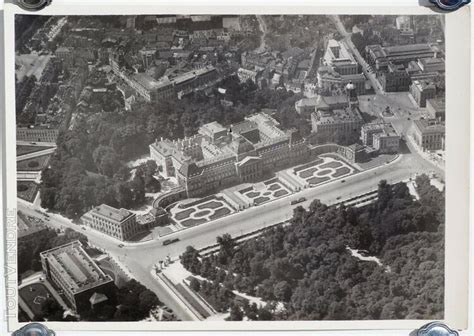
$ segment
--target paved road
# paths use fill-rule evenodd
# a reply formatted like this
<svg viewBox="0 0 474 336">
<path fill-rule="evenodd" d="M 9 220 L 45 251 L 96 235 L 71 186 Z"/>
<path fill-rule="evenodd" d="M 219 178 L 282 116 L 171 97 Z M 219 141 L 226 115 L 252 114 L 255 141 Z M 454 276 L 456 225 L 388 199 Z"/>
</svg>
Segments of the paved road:
<svg viewBox="0 0 474 336">
<path fill-rule="evenodd" d="M 150 272 L 155 264 L 169 255 L 174 260 L 189 246 L 201 248 L 215 243 L 218 236 L 228 233 L 234 236 L 244 234 L 291 218 L 294 206 L 290 206 L 290 202 L 303 196 L 309 200 L 301 204 L 306 207 L 315 199 L 319 199 L 323 202 L 329 204 L 336 203 L 338 197 L 344 199 L 375 190 L 380 180 L 384 179 L 393 183 L 408 179 L 416 173 L 428 173 L 434 171 L 444 177 L 444 173 L 432 164 L 426 161 L 416 152 L 402 155 L 397 160 L 389 164 L 345 178 L 344 184 L 339 180 L 280 199 L 267 204 L 252 208 L 218 220 L 176 233 L 167 237 L 180 238 L 179 242 L 166 246 L 162 246 L 162 240 L 156 240 L 132 244 L 126 244 L 122 249 L 118 246 L 121 242 L 89 229 L 83 230 L 68 220 L 52 214 L 48 224 L 54 227 L 70 227 L 88 236 L 91 243 L 106 250 L 123 265 L 141 282 L 155 292 L 164 303 L 174 310 L 178 317 L 184 320 L 194 319 L 187 310 L 182 308 L 182 304 L 151 276 Z M 39 216 L 32 206 L 26 206 L 26 202 L 19 202 L 19 209 L 29 214 Z"/>
<path fill-rule="evenodd" d="M 35 146 L 42 147 L 42 146 L 51 147 L 55 147 L 57 146 L 55 142 L 41 142 L 27 141 L 17 140 L 15 145 Z"/>
<path fill-rule="evenodd" d="M 54 148 L 50 148 L 43 150 L 31 153 L 26 154 L 19 156 L 18 155 L 16 161 L 21 161 L 23 160 L 30 159 L 41 156 L 54 153 L 56 149 L 56 147 L 52 147 Z"/>
<path fill-rule="evenodd" d="M 339 15 L 332 16 L 334 21 L 339 32 L 343 37 L 344 42 L 349 49 L 355 57 L 358 63 L 360 64 L 365 75 L 371 82 L 376 94 L 384 94 L 383 88 L 381 86 L 374 73 L 368 71 L 368 65 L 367 63 L 353 43 L 351 39 L 352 34 L 347 31 L 344 25 L 340 19 Z"/>
<path fill-rule="evenodd" d="M 266 40 L 265 40 L 267 33 L 267 27 L 265 21 L 261 15 L 256 15 L 256 17 L 259 23 L 259 27 L 262 34 L 261 37 L 261 41 L 260 45 L 255 51 L 256 53 L 260 53 L 265 51 L 266 49 Z"/>
</svg>

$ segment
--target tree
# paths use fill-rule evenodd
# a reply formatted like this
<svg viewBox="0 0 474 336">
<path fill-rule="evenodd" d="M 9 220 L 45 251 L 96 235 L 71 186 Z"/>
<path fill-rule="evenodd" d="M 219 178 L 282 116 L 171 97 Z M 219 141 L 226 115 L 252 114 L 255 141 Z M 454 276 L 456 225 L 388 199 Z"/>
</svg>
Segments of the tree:
<svg viewBox="0 0 474 336">
<path fill-rule="evenodd" d="M 201 288 L 201 284 L 200 284 L 199 280 L 198 280 L 194 277 L 193 276 L 190 282 L 190 287 L 193 291 L 198 292 L 199 292 Z"/>
<path fill-rule="evenodd" d="M 152 309 L 156 308 L 160 303 L 160 302 L 155 294 L 151 291 L 147 289 L 146 289 L 139 294 L 139 303 L 140 301 L 138 308 L 141 313 L 145 315 L 149 313 Z"/>
<path fill-rule="evenodd" d="M 237 304 L 233 303 L 231 306 L 230 310 L 230 314 L 227 320 L 232 321 L 242 321 L 244 316 L 243 312 L 239 306 Z"/>
</svg>

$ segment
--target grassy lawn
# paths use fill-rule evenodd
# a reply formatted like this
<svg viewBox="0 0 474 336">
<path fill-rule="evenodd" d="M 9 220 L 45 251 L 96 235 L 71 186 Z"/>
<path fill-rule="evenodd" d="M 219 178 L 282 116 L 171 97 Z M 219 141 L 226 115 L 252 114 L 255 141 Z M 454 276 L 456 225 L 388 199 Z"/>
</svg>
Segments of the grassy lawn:
<svg viewBox="0 0 474 336">
<path fill-rule="evenodd" d="M 174 231 L 170 228 L 166 226 L 162 227 L 156 227 L 153 231 L 158 233 L 159 236 L 164 236 L 173 232 Z"/>
<path fill-rule="evenodd" d="M 327 177 L 320 177 L 322 178 L 315 177 L 308 180 L 309 183 L 312 184 L 319 184 L 330 180 L 330 178 L 326 176 Z"/>
<path fill-rule="evenodd" d="M 256 192 L 252 191 L 253 192 L 250 192 L 244 195 L 250 198 L 255 198 L 259 196 L 260 194 L 260 192 Z"/>
<path fill-rule="evenodd" d="M 178 220 L 182 220 L 189 217 L 190 215 L 196 211 L 194 208 L 192 209 L 190 209 L 176 213 L 174 217 L 174 219 Z"/>
<path fill-rule="evenodd" d="M 318 158 L 318 159 L 309 163 L 308 163 L 296 168 L 293 170 L 295 174 L 298 172 L 302 171 L 308 168 L 319 165 L 320 164 L 324 163 L 324 161 L 322 158 Z"/>
<path fill-rule="evenodd" d="M 346 167 L 341 167 L 343 168 L 338 168 L 334 174 L 333 175 L 334 178 L 341 177 L 341 176 L 349 174 L 351 171 L 350 169 Z"/>
<path fill-rule="evenodd" d="M 278 190 L 278 191 L 274 193 L 274 197 L 281 197 L 288 194 L 289 193 L 285 190 Z"/>
<path fill-rule="evenodd" d="M 229 215 L 231 212 L 232 211 L 227 208 L 223 207 L 224 208 L 217 209 L 214 214 L 209 217 L 212 221 L 213 220 Z"/>
<path fill-rule="evenodd" d="M 49 160 L 51 155 L 49 154 L 30 159 L 19 161 L 17 163 L 17 170 L 20 171 L 40 171 L 47 167 Z"/>
<path fill-rule="evenodd" d="M 269 185 L 276 183 L 280 182 L 279 181 L 278 178 L 274 178 L 270 180 L 264 182 L 264 184 L 268 186 Z"/>
<path fill-rule="evenodd" d="M 269 186 L 268 189 L 268 190 L 273 191 L 274 191 L 278 190 L 282 188 L 280 184 L 273 184 Z"/>
<path fill-rule="evenodd" d="M 255 198 L 254 203 L 258 205 L 268 201 L 271 199 L 267 197 L 260 197 L 256 199 Z"/>
<path fill-rule="evenodd" d="M 313 167 L 313 168 L 308 169 L 299 173 L 299 176 L 304 179 L 308 178 L 313 176 L 316 171 L 318 171 L 318 169 L 317 167 Z"/>
<path fill-rule="evenodd" d="M 51 293 L 46 287 L 45 285 L 38 283 L 33 283 L 35 284 L 28 285 L 19 290 L 19 295 L 25 302 L 31 310 L 36 316 L 42 316 L 42 308 L 41 310 L 42 303 L 46 301 L 49 297 L 54 298 Z"/>
<path fill-rule="evenodd" d="M 18 181 L 17 184 L 17 197 L 32 203 L 33 202 L 34 202 L 36 196 L 39 190 L 39 185 L 33 182 L 29 181 Z"/>
<path fill-rule="evenodd" d="M 201 315 L 205 318 L 209 317 L 210 315 L 194 297 L 190 295 L 190 293 L 186 290 L 182 284 L 178 284 L 175 286 L 178 292 L 185 298 L 187 302 L 189 302 L 194 309 Z"/>
<path fill-rule="evenodd" d="M 204 210 L 199 212 L 198 212 L 194 214 L 194 217 L 202 217 L 207 215 L 211 213 L 211 211 L 209 210 Z"/>
<path fill-rule="evenodd" d="M 197 208 L 201 210 L 208 209 L 216 209 L 222 207 L 223 203 L 220 201 L 209 201 L 211 202 L 207 202 L 198 206 Z"/>
<path fill-rule="evenodd" d="M 19 156 L 37 152 L 51 148 L 53 147 L 43 146 L 34 146 L 22 145 L 18 145 L 16 146 L 16 150 L 17 156 Z"/>
<path fill-rule="evenodd" d="M 320 166 L 321 169 L 332 168 L 338 168 L 342 166 L 343 164 L 341 162 L 331 161 L 333 162 L 329 162 Z"/>
<path fill-rule="evenodd" d="M 317 173 L 317 176 L 323 176 L 327 175 L 333 171 L 331 170 L 328 169 L 320 171 Z"/>
<path fill-rule="evenodd" d="M 182 225 L 186 227 L 191 227 L 195 226 L 200 225 L 206 222 L 206 220 L 204 219 L 188 219 L 183 221 L 182 220 L 181 225 Z"/>
</svg>

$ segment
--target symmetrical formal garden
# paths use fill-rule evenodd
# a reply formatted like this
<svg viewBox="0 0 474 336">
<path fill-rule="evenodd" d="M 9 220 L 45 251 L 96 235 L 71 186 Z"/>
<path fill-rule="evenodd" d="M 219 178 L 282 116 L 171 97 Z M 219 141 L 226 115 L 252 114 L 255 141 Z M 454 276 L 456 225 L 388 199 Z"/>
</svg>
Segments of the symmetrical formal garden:
<svg viewBox="0 0 474 336">
<path fill-rule="evenodd" d="M 223 197 L 217 196 L 212 196 L 186 203 L 179 203 L 173 206 L 170 210 L 172 221 L 185 227 L 191 227 L 229 215 L 235 211 L 232 207 Z"/>
<path fill-rule="evenodd" d="M 289 172 L 301 180 L 313 186 L 336 179 L 353 174 L 356 170 L 345 162 L 339 159 L 332 157 L 321 157 L 312 162 L 290 170 Z"/>
<path fill-rule="evenodd" d="M 47 155 L 40 156 L 33 158 L 20 161 L 17 162 L 17 170 L 20 171 L 40 171 L 47 167 L 51 155 L 47 154 Z"/>
<path fill-rule="evenodd" d="M 271 201 L 290 194 L 291 193 L 287 187 L 277 178 L 276 178 L 260 183 L 259 183 L 241 190 L 238 192 L 250 200 L 255 205 L 259 205 L 263 203 Z"/>
<path fill-rule="evenodd" d="M 39 185 L 34 182 L 30 181 L 18 181 L 17 184 L 17 197 L 27 201 L 31 203 L 34 202 L 34 201 L 39 190 Z"/>
</svg>

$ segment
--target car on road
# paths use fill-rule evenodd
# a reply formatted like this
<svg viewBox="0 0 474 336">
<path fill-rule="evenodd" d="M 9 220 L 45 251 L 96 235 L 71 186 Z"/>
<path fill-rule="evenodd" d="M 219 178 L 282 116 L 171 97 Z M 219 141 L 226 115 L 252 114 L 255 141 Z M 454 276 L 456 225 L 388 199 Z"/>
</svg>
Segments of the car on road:
<svg viewBox="0 0 474 336">
<path fill-rule="evenodd" d="M 293 205 L 304 202 L 307 200 L 305 197 L 302 197 L 296 200 L 294 200 L 289 204 Z"/>
<path fill-rule="evenodd" d="M 336 198 L 336 200 L 340 200 L 341 198 L 341 196 L 340 196 Z"/>
<path fill-rule="evenodd" d="M 177 242 L 181 239 L 177 238 L 173 238 L 175 239 L 167 239 L 163 241 L 162 245 L 164 246 L 172 244 Z"/>
<path fill-rule="evenodd" d="M 86 227 L 83 227 L 80 229 L 85 230 L 86 230 Z"/>
<path fill-rule="evenodd" d="M 340 183 L 345 183 L 347 181 L 344 179 L 340 181 L 342 182 Z"/>
<path fill-rule="evenodd" d="M 119 244 L 118 246 L 119 248 L 123 248 L 124 246 L 124 244 Z"/>
</svg>

